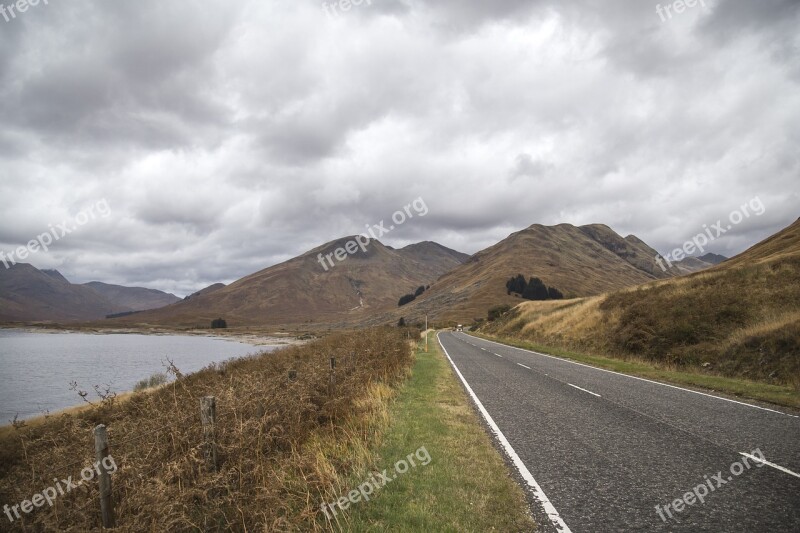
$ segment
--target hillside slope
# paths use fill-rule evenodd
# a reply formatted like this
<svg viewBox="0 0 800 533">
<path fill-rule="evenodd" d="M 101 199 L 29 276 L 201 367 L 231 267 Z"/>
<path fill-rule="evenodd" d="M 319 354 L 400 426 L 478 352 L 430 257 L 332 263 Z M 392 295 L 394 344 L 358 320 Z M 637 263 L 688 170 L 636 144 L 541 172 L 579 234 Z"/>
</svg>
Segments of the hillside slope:
<svg viewBox="0 0 800 533">
<path fill-rule="evenodd" d="M 739 255 L 706 271 L 595 297 L 569 301 L 523 303 L 499 320 L 483 327 L 489 333 L 521 338 L 555 346 L 623 357 L 636 356 L 679 366 L 702 366 L 706 371 L 800 387 L 800 219 L 790 226 Z"/>
<path fill-rule="evenodd" d="M 84 286 L 91 288 L 118 306 L 129 308 L 134 311 L 138 311 L 154 309 L 166 306 L 180 301 L 181 299 L 172 294 L 157 290 L 138 287 L 128 287 L 103 283 L 94 281 L 84 284 Z"/>
<path fill-rule="evenodd" d="M 568 224 L 545 226 L 537 224 L 513 234 L 496 244 L 473 255 L 467 262 L 444 275 L 422 297 L 392 314 L 416 320 L 426 314 L 435 319 L 465 323 L 484 316 L 490 307 L 503 303 L 514 305 L 520 303 L 519 297 L 507 295 L 505 283 L 511 277 L 521 273 L 527 278 L 533 276 L 541 278 L 546 285 L 556 287 L 568 297 L 589 296 L 684 273 L 676 267 L 664 272 L 655 262 L 656 251 L 635 236 L 622 237 L 605 225 L 597 224 L 579 227 Z M 383 317 L 388 322 L 392 317 Z"/>
<path fill-rule="evenodd" d="M 346 245 L 354 237 L 346 237 L 326 244 L 290 260 L 255 273 L 209 293 L 202 292 L 172 306 L 116 320 L 115 323 L 205 326 L 216 317 L 224 317 L 230 326 L 245 325 L 356 325 L 374 313 L 381 313 L 396 307 L 399 296 L 421 285 L 430 284 L 444 273 L 459 265 L 466 256 L 435 243 L 420 243 L 396 250 L 373 240 L 363 252 L 360 248 L 353 254 L 325 269 L 319 259 Z"/>
<path fill-rule="evenodd" d="M 113 303 L 89 287 L 71 284 L 57 271 L 41 271 L 29 264 L 18 263 L 7 269 L 0 268 L 0 321 L 68 321 L 100 319 L 111 313 L 130 311 L 130 308 Z"/>
</svg>

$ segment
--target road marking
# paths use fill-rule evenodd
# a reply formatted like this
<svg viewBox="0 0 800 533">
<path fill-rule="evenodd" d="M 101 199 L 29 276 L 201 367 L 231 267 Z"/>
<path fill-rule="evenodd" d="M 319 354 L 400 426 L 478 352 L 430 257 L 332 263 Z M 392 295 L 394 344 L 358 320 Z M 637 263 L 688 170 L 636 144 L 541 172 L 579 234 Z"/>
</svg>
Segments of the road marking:
<svg viewBox="0 0 800 533">
<path fill-rule="evenodd" d="M 523 364 L 519 363 L 517 363 L 518 365 L 530 370 L 532 368 L 530 367 L 529 367 Z"/>
<path fill-rule="evenodd" d="M 501 358 L 503 358 L 503 356 L 499 354 L 494 354 Z"/>
<path fill-rule="evenodd" d="M 437 338 L 449 361 L 484 418 L 500 442 L 505 451 L 529 486 L 535 498 L 539 501 L 548 517 L 553 525 L 559 533 L 571 533 L 569 528 L 562 519 L 558 512 L 548 498 L 494 421 L 467 382 L 445 348 L 438 334 Z"/>
<path fill-rule="evenodd" d="M 772 409 L 709 394 L 684 388 L 639 377 L 620 373 L 615 371 L 604 369 L 558 357 L 508 345 L 485 339 L 480 339 L 493 344 L 526 352 L 560 361 L 585 367 L 598 371 L 605 372 L 625 377 L 679 390 L 733 403 L 794 418 L 800 418 L 800 416 L 793 415 Z"/>
<path fill-rule="evenodd" d="M 577 386 L 570 383 L 566 383 L 570 386 L 573 387 L 582 391 L 593 395 L 597 397 L 601 397 L 602 396 L 598 394 L 582 388 Z"/>
<path fill-rule="evenodd" d="M 772 467 L 779 470 L 796 477 L 800 479 L 800 474 L 794 472 L 781 466 L 759 458 L 752 455 L 748 453 L 740 452 L 740 454 L 753 460 Z"/>
</svg>

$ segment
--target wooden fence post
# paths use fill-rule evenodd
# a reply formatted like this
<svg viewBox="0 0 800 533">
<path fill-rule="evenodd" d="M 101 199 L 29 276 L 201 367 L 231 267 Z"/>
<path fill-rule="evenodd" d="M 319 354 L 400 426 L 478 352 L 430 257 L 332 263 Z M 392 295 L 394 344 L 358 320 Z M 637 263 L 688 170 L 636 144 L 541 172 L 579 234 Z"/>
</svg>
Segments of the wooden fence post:
<svg viewBox="0 0 800 533">
<path fill-rule="evenodd" d="M 115 528 L 115 518 L 112 495 L 111 477 L 105 465 L 105 458 L 110 456 L 109 451 L 109 444 L 106 426 L 101 424 L 94 428 L 95 456 L 97 463 L 100 501 L 102 524 L 104 528 Z"/>
<path fill-rule="evenodd" d="M 335 371 L 336 365 L 335 357 L 330 357 L 330 372 L 329 395 L 335 395 L 336 379 L 336 375 Z"/>
<path fill-rule="evenodd" d="M 217 449 L 215 439 L 216 405 L 215 397 L 211 396 L 201 398 L 201 418 L 205 443 L 204 450 L 205 461 L 210 470 L 216 472 L 217 470 Z"/>
</svg>

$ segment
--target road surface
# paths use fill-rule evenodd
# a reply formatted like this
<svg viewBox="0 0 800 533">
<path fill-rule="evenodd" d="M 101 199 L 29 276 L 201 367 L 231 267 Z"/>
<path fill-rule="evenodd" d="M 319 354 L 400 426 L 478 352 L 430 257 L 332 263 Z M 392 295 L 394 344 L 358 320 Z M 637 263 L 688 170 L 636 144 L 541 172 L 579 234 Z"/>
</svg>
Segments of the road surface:
<svg viewBox="0 0 800 533">
<path fill-rule="evenodd" d="M 744 403 L 624 375 L 472 337 L 463 333 L 441 332 L 438 338 L 455 368 L 527 488 L 537 502 L 535 511 L 544 531 L 582 532 L 669 531 L 748 532 L 800 532 L 800 420 L 793 411 Z"/>
</svg>

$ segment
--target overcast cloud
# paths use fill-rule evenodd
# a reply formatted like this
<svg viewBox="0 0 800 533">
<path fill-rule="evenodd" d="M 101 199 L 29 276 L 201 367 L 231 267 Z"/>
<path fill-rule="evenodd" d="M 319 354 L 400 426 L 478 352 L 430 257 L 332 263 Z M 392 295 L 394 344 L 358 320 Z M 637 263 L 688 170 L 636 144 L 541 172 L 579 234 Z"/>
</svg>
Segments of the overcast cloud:
<svg viewBox="0 0 800 533">
<path fill-rule="evenodd" d="M 745 220 L 711 245 L 710 250 L 731 256 L 800 217 L 800 3 L 796 0 L 710 0 L 662 22 L 652 1 L 376 0 L 330 17 L 317 0 L 172 0 L 49 0 L 0 25 L 0 250 L 9 251 L 105 198 L 112 215 L 91 221 L 29 260 L 38 268 L 57 268 L 74 283 L 92 280 L 157 288 L 183 295 L 218 281 L 228 282 L 299 254 L 332 239 L 361 232 L 421 196 L 429 208 L 428 216 L 411 220 L 382 240 L 393 247 L 428 239 L 471 254 L 533 223 L 606 223 L 623 236 L 633 233 L 665 253 L 758 195 L 767 212 Z"/>
</svg>

